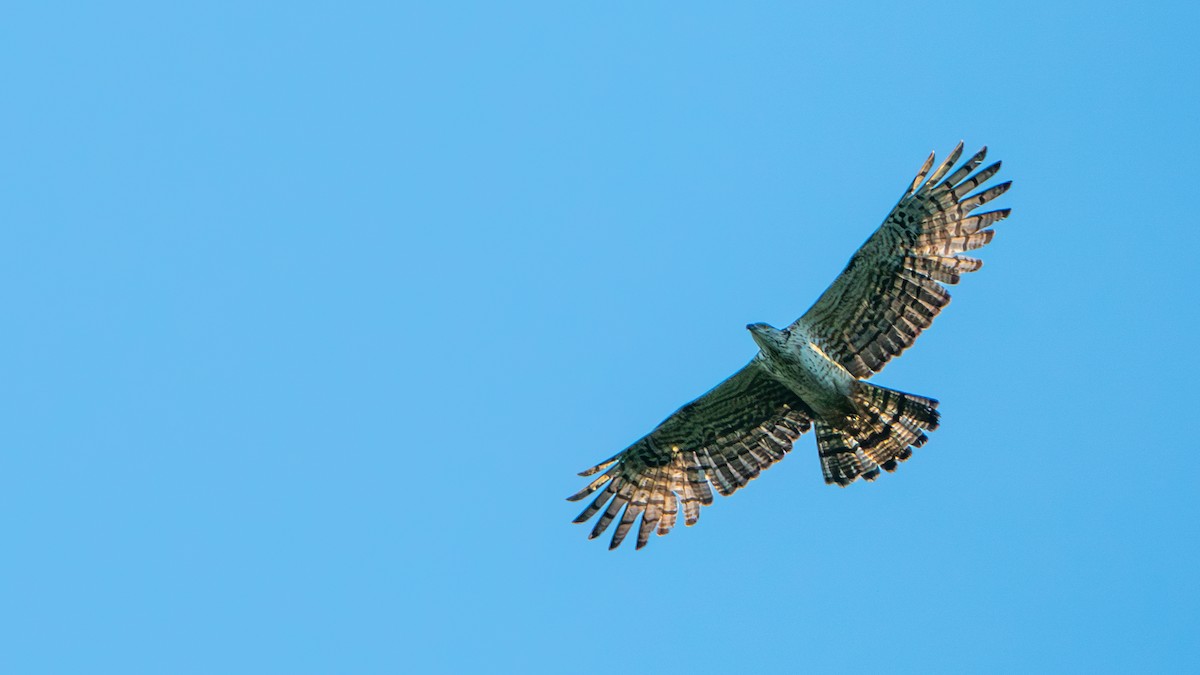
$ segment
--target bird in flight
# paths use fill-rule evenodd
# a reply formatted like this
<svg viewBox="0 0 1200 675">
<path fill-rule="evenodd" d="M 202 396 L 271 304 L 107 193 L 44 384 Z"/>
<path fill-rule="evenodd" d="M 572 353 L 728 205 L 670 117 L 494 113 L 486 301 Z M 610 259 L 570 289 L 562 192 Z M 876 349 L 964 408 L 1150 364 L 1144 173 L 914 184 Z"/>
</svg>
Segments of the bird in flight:
<svg viewBox="0 0 1200 675">
<path fill-rule="evenodd" d="M 909 347 L 951 298 L 942 284 L 956 284 L 962 274 L 980 269 L 983 261 L 960 254 L 989 244 L 995 232 L 988 227 L 1009 216 L 1010 208 L 970 214 L 1009 189 L 1010 181 L 973 193 L 1000 170 L 1000 161 L 976 171 L 986 157 L 986 146 L 951 173 L 962 154 L 962 142 L 931 174 L 935 159 L 932 153 L 885 220 L 852 257 L 842 273 L 803 316 L 783 330 L 759 322 L 746 326 L 760 350 L 750 363 L 701 397 L 687 404 L 625 450 L 580 474 L 595 479 L 568 499 L 575 502 L 600 492 L 573 522 L 582 523 L 600 514 L 588 538 L 597 538 L 620 516 L 609 549 L 619 546 L 640 517 L 636 548 L 643 548 L 651 533 L 666 534 L 674 527 L 681 506 L 688 527 L 697 522 L 701 506 L 713 503 L 712 487 L 721 495 L 730 495 L 787 454 L 798 437 L 814 427 L 824 482 L 845 487 L 860 478 L 873 482 L 883 470 L 891 472 L 927 441 L 926 432 L 938 428 L 937 400 L 873 385 L 864 381 Z"/>
</svg>

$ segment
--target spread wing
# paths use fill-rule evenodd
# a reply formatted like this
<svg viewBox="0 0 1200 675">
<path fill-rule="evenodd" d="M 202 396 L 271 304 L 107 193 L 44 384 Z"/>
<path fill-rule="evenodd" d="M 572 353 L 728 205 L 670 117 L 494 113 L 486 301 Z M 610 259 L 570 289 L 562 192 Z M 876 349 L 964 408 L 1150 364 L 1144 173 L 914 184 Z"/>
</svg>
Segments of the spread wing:
<svg viewBox="0 0 1200 675">
<path fill-rule="evenodd" d="M 909 347 L 951 298 L 942 284 L 957 284 L 961 274 L 978 270 L 983 261 L 958 254 L 985 246 L 995 233 L 987 228 L 1008 216 L 1009 208 L 969 215 L 977 208 L 1007 191 L 1012 182 L 1005 182 L 967 197 L 1001 169 L 999 161 L 971 175 L 986 157 L 986 146 L 952 173 L 948 173 L 963 153 L 961 141 L 945 162 L 929 175 L 934 159 L 932 154 L 882 225 L 851 258 L 844 271 L 805 314 L 793 324 L 816 337 L 819 347 L 859 379 L 880 371 L 889 360 Z"/>
<path fill-rule="evenodd" d="M 756 359 L 706 394 L 679 409 L 647 435 L 617 455 L 579 474 L 585 477 L 600 473 L 586 488 L 567 499 L 578 501 L 600 489 L 600 493 L 573 522 L 582 523 L 604 510 L 588 538 L 599 537 L 620 513 L 621 517 L 609 548 L 619 546 L 640 514 L 642 519 L 637 538 L 637 549 L 644 546 L 653 530 L 662 536 L 673 528 L 681 502 L 687 526 L 698 521 L 700 506 L 713 503 L 710 485 L 723 495 L 732 494 L 789 452 L 795 440 L 811 427 L 810 414 L 802 401 L 759 366 Z"/>
</svg>

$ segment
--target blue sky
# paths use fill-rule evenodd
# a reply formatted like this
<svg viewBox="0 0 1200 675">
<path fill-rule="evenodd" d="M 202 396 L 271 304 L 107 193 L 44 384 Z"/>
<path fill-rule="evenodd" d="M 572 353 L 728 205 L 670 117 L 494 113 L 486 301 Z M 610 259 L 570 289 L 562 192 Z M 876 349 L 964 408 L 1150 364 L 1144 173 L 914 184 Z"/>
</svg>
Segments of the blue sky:
<svg viewBox="0 0 1200 675">
<path fill-rule="evenodd" d="M 0 34 L 0 281 L 5 347 L 0 363 L 0 511 L 5 533 L 0 568 L 0 671 L 18 673 L 653 672 L 1050 672 L 1173 672 L 1194 665 L 1197 646 L 1196 331 L 1198 96 L 1197 6 L 1027 2 L 809 8 L 769 3 L 45 3 L 8 7 Z M 637 553 L 587 541 L 565 497 L 583 484 L 574 473 L 619 450 L 754 355 L 746 322 L 788 323 L 807 308 L 884 216 L 929 151 L 947 152 L 958 140 L 988 146 L 1016 187 L 999 204 L 1015 209 L 935 325 L 876 381 L 942 400 L 943 428 L 894 475 L 843 490 L 823 485 L 811 435 L 752 485 Z"/>
</svg>

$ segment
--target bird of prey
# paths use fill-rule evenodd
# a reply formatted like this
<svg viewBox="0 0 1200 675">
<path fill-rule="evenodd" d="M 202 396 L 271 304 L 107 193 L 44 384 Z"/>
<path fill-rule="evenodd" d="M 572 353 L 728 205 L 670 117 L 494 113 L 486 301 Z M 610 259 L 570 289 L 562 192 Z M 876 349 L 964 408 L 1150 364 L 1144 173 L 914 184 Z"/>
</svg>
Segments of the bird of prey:
<svg viewBox="0 0 1200 675">
<path fill-rule="evenodd" d="M 681 506 L 688 527 L 698 520 L 701 506 L 713 503 L 712 489 L 729 496 L 787 454 L 798 437 L 813 427 L 825 483 L 846 486 L 860 478 L 873 482 L 882 470 L 891 472 L 927 441 L 926 432 L 938 428 L 937 400 L 864 382 L 907 348 L 951 299 L 943 284 L 956 284 L 962 274 L 980 269 L 983 261 L 960 254 L 989 244 L 995 232 L 988 227 L 1009 216 L 1009 208 L 970 214 L 1009 189 L 1010 181 L 973 193 L 1000 170 L 1000 161 L 975 172 L 986 156 L 986 146 L 952 172 L 962 153 L 962 142 L 935 170 L 932 153 L 885 220 L 852 257 L 842 273 L 803 316 L 783 330 L 759 322 L 746 326 L 760 350 L 750 363 L 701 397 L 687 404 L 625 450 L 580 474 L 597 477 L 568 500 L 575 501 L 600 492 L 575 520 L 578 524 L 600 514 L 589 538 L 599 537 L 620 515 L 609 549 L 619 546 L 638 519 L 637 548 L 643 548 L 653 531 L 662 536 L 674 527 Z"/>
</svg>

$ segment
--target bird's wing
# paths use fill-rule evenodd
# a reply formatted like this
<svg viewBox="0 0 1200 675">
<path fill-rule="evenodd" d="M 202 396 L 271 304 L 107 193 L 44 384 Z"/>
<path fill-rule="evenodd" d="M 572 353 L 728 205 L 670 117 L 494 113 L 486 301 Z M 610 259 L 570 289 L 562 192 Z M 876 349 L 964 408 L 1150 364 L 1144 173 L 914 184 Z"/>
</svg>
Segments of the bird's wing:
<svg viewBox="0 0 1200 675">
<path fill-rule="evenodd" d="M 640 514 L 642 519 L 637 538 L 637 549 L 644 546 L 653 530 L 662 536 L 673 528 L 681 502 L 687 526 L 697 522 L 701 505 L 712 504 L 710 484 L 722 495 L 732 494 L 789 452 L 794 440 L 810 428 L 812 415 L 798 397 L 763 370 L 755 360 L 698 399 L 680 408 L 650 433 L 619 454 L 579 474 L 583 476 L 600 475 L 568 500 L 580 500 L 599 490 L 601 494 L 574 520 L 579 524 L 602 512 L 589 537 L 599 537 L 617 516 L 621 516 L 609 548 L 618 547 Z"/>
<path fill-rule="evenodd" d="M 931 154 L 907 190 L 880 227 L 853 256 L 842 273 L 805 314 L 792 325 L 816 336 L 819 347 L 859 379 L 880 371 L 889 360 L 910 346 L 951 298 L 942 284 L 957 284 L 961 274 L 978 270 L 983 261 L 957 254 L 987 245 L 995 232 L 987 228 L 1008 216 L 1009 208 L 971 215 L 972 211 L 1007 191 L 1012 182 L 1005 182 L 975 194 L 970 193 L 1000 171 L 999 161 L 971 175 L 986 157 L 986 146 L 951 174 L 950 170 L 962 154 L 961 141 L 945 162 L 930 174 L 935 155 Z"/>
</svg>

